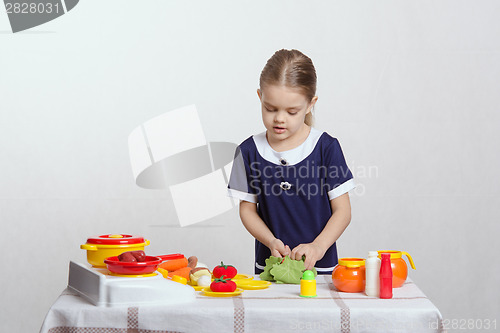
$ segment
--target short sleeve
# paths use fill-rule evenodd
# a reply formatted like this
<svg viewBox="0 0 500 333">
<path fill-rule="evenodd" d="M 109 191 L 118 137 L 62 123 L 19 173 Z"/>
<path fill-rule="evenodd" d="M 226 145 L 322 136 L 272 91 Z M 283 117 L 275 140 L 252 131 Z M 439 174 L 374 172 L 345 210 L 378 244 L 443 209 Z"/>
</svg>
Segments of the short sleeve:
<svg viewBox="0 0 500 333">
<path fill-rule="evenodd" d="M 326 181 L 327 192 L 330 200 L 334 199 L 348 192 L 356 187 L 352 174 L 346 163 L 341 147 L 337 139 L 333 139 L 333 141 L 326 149 L 324 157 L 325 159 L 325 165 L 327 170 Z"/>
<path fill-rule="evenodd" d="M 244 158 L 241 148 L 237 147 L 234 158 L 229 179 L 228 186 L 228 196 L 241 200 L 250 202 L 257 203 L 257 196 L 251 185 L 250 169 L 248 163 L 248 159 Z"/>
</svg>

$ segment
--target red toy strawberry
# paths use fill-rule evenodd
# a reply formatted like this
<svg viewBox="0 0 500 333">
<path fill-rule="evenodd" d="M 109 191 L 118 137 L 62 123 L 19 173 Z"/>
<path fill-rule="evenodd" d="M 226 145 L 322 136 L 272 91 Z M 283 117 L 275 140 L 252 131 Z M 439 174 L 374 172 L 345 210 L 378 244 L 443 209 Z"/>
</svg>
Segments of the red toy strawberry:
<svg viewBox="0 0 500 333">
<path fill-rule="evenodd" d="M 233 292 L 236 290 L 237 286 L 235 282 L 229 279 L 224 278 L 224 276 L 221 277 L 216 279 L 211 283 L 210 288 L 213 292 Z"/>
<path fill-rule="evenodd" d="M 214 278 L 219 278 L 224 275 L 226 278 L 231 279 L 235 277 L 237 273 L 237 269 L 234 266 L 230 265 L 224 265 L 222 261 L 220 265 L 215 267 L 213 270 L 212 275 L 213 273 Z"/>
</svg>

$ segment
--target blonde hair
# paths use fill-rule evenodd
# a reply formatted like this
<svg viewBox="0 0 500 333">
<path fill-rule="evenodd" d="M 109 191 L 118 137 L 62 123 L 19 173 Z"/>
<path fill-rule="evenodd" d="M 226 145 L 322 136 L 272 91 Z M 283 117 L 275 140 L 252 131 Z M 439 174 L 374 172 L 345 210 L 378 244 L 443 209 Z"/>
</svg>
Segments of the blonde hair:
<svg viewBox="0 0 500 333">
<path fill-rule="evenodd" d="M 317 79 L 315 68 L 311 59 L 298 50 L 293 49 L 291 50 L 282 49 L 275 52 L 273 56 L 268 60 L 260 75 L 260 87 L 261 91 L 267 85 L 281 85 L 293 88 L 298 88 L 310 102 L 315 96 Z M 306 116 L 304 121 L 307 125 L 312 126 L 314 122 L 312 112 L 309 112 Z"/>
</svg>

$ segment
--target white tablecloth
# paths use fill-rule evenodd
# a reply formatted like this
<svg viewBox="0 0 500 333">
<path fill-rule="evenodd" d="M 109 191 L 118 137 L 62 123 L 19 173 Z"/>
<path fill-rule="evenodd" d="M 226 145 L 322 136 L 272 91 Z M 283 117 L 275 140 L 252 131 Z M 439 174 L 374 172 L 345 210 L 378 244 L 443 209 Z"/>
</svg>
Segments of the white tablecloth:
<svg viewBox="0 0 500 333">
<path fill-rule="evenodd" d="M 195 302 L 174 306 L 135 306 L 112 308 L 94 306 L 73 292 L 67 289 L 62 293 L 50 309 L 41 328 L 41 333 L 155 333 L 178 332 L 344 332 L 442 332 L 442 317 L 439 311 L 415 284 L 409 278 L 402 287 L 394 289 L 392 299 L 381 299 L 368 297 L 362 293 L 344 293 L 336 291 L 332 284 L 331 276 L 322 275 L 317 278 L 317 298 L 304 298 L 299 296 L 300 286 L 294 285 L 273 284 L 266 290 L 246 290 L 239 296 L 227 298 L 205 297 L 198 291 Z"/>
</svg>

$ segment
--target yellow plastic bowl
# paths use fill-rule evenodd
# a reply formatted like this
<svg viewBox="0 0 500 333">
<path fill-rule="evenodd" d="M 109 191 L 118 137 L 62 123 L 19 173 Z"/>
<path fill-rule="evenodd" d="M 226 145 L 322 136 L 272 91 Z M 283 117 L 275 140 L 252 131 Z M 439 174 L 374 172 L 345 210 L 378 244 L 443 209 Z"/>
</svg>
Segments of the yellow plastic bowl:
<svg viewBox="0 0 500 333">
<path fill-rule="evenodd" d="M 124 252 L 131 251 L 135 251 L 144 250 L 144 248 L 150 244 L 150 240 L 146 240 L 142 243 L 130 244 L 115 245 L 97 244 L 91 244 L 87 243 L 80 246 L 82 249 L 87 250 L 87 260 L 92 266 L 97 267 L 106 267 L 104 260 L 109 257 L 117 256 Z"/>
</svg>

